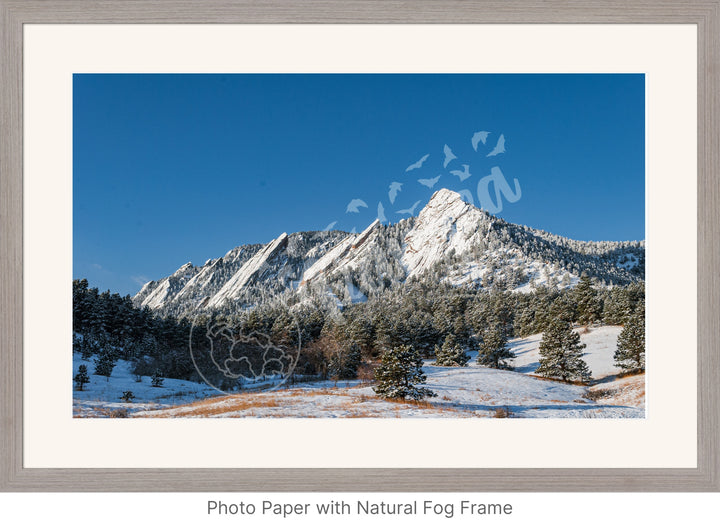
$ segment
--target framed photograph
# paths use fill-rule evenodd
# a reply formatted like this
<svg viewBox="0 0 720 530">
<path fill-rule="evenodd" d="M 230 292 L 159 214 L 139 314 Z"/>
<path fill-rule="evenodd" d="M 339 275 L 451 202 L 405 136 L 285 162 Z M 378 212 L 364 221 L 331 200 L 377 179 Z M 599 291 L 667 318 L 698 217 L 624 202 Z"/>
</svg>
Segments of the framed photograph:
<svg viewBox="0 0 720 530">
<path fill-rule="evenodd" d="M 307 2 L 301 7 L 249 2 L 19 2 L 0 0 L 2 11 L 2 294 L 2 489 L 10 491 L 603 491 L 718 491 L 717 288 L 718 2 L 605 3 L 591 7 L 502 2 Z"/>
</svg>

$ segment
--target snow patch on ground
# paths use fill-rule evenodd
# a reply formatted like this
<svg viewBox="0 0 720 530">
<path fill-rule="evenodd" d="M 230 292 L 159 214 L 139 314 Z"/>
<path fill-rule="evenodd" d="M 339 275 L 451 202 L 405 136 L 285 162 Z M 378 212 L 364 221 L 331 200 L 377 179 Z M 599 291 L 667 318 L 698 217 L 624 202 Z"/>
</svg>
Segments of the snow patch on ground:
<svg viewBox="0 0 720 530">
<path fill-rule="evenodd" d="M 206 385 L 187 381 L 165 379 L 162 389 L 152 387 L 148 376 L 138 383 L 130 372 L 130 363 L 119 360 L 108 382 L 105 377 L 93 375 L 94 367 L 92 361 L 83 361 L 77 353 L 73 360 L 75 374 L 80 363 L 88 364 L 91 381 L 84 392 L 74 391 L 74 416 L 109 416 L 113 410 L 125 409 L 130 417 L 173 417 L 342 418 L 365 417 L 401 418 L 424 417 L 485 418 L 645 418 L 645 376 L 616 377 L 618 370 L 612 366 L 612 358 L 620 326 L 594 327 L 580 337 L 588 345 L 585 357 L 598 383 L 590 386 L 569 384 L 537 377 L 533 373 L 537 365 L 540 334 L 510 342 L 511 349 L 519 356 L 514 360 L 516 371 L 490 369 L 476 364 L 477 352 L 469 352 L 471 359 L 467 367 L 439 367 L 426 360 L 423 369 L 427 377 L 426 387 L 438 394 L 424 402 L 387 401 L 380 398 L 368 383 L 359 380 L 306 382 L 284 389 L 269 391 L 248 390 L 232 395 L 224 395 Z M 136 396 L 132 403 L 124 403 L 119 400 L 124 390 L 131 390 Z"/>
<path fill-rule="evenodd" d="M 585 328 L 579 327 L 573 329 L 580 334 L 581 340 L 586 346 L 582 359 L 587 363 L 595 380 L 611 375 L 620 374 L 620 369 L 614 366 L 613 356 L 617 346 L 617 337 L 622 330 L 622 326 L 602 326 L 595 328 L 589 328 L 584 332 Z M 542 338 L 542 334 L 537 334 L 522 338 L 517 338 L 509 341 L 509 347 L 516 357 L 508 362 L 518 373 L 533 373 L 539 366 L 539 348 Z"/>
<path fill-rule="evenodd" d="M 95 375 L 93 359 L 83 360 L 79 353 L 74 353 L 73 358 L 73 375 L 77 373 L 80 365 L 85 363 L 91 383 L 86 384 L 82 392 L 73 387 L 73 416 L 105 416 L 112 410 L 125 409 L 129 412 L 172 406 L 177 404 L 191 402 L 220 394 L 219 392 L 205 384 L 182 380 L 165 378 L 162 387 L 152 387 L 150 376 L 143 376 L 141 382 L 136 382 L 135 377 L 131 372 L 131 363 L 119 359 L 109 379 L 104 376 Z M 131 391 L 135 397 L 128 403 L 121 401 L 124 391 Z"/>
</svg>

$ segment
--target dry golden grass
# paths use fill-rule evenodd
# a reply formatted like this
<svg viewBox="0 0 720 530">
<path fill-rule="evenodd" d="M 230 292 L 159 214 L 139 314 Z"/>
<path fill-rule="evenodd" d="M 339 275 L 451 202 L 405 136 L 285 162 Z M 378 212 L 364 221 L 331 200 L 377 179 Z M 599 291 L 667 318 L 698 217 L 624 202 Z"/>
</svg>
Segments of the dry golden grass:
<svg viewBox="0 0 720 530">
<path fill-rule="evenodd" d="M 583 396 L 584 398 L 596 401 L 600 399 L 606 399 L 611 397 L 619 392 L 617 389 L 600 389 L 598 390 L 590 390 L 586 392 Z"/>
<path fill-rule="evenodd" d="M 560 379 L 553 378 L 547 377 L 542 376 L 535 373 L 529 373 L 528 376 L 543 380 L 550 381 L 577 386 L 588 386 L 591 382 L 574 381 L 568 380 L 569 381 L 564 381 Z"/>
<path fill-rule="evenodd" d="M 639 407 L 643 407 L 645 403 L 645 378 L 641 376 L 627 377 L 617 378 L 614 383 L 607 383 L 600 386 L 600 388 L 591 388 L 582 397 L 592 400 L 605 405 L 615 405 Z"/>
<path fill-rule="evenodd" d="M 512 414 L 509 408 L 507 407 L 500 407 L 495 409 L 493 416 L 495 418 L 508 418 L 512 416 Z"/>
<path fill-rule="evenodd" d="M 384 400 L 386 401 L 398 404 L 405 405 L 409 405 L 413 407 L 423 409 L 438 408 L 438 406 L 430 402 L 426 401 L 418 401 L 395 398 L 397 399 L 388 399 L 390 398 Z"/>
<path fill-rule="evenodd" d="M 369 392 L 359 393 L 355 391 L 360 387 L 367 387 L 368 384 L 351 387 L 323 388 L 300 388 L 270 391 L 247 392 L 213 397 L 138 414 L 142 416 L 165 418 L 170 417 L 260 417 L 267 418 L 300 417 L 369 418 L 408 417 L 428 415 L 442 415 L 476 417 L 481 414 L 455 407 L 450 403 L 446 406 L 436 401 L 416 401 L 404 399 L 386 399 Z M 453 402 L 452 398 L 446 395 L 440 398 L 443 402 Z M 332 399 L 323 398 L 332 395 Z"/>
<path fill-rule="evenodd" d="M 245 415 L 255 415 L 247 412 L 252 409 L 269 408 L 277 408 L 298 397 L 310 397 L 337 394 L 341 389 L 324 388 L 311 390 L 303 389 L 283 390 L 270 393 L 257 392 L 218 396 L 201 400 L 187 404 L 181 404 L 166 408 L 152 415 L 156 417 L 173 417 L 212 416 L 237 412 L 245 412 Z M 277 413 L 267 413 L 266 416 L 277 416 Z"/>
<path fill-rule="evenodd" d="M 154 415 L 156 417 L 194 417 L 196 416 L 205 417 L 263 408 L 274 408 L 282 406 L 282 401 L 275 396 L 254 396 L 249 399 L 244 399 L 236 397 L 226 397 L 219 399 L 205 400 L 192 404 L 179 406 L 166 409 L 159 413 Z"/>
<path fill-rule="evenodd" d="M 356 410 L 349 411 L 343 416 L 346 418 L 360 418 L 377 417 L 377 415 L 372 413 L 367 410 L 360 410 L 354 409 Z"/>
<path fill-rule="evenodd" d="M 645 374 L 645 370 L 639 370 L 641 371 L 637 371 L 622 373 L 615 376 L 618 380 Z"/>
</svg>

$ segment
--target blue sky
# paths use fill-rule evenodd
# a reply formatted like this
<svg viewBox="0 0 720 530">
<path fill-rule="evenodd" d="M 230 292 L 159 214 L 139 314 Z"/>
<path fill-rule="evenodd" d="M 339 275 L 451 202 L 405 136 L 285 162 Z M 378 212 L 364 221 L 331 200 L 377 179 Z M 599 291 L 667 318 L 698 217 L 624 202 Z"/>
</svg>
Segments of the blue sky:
<svg viewBox="0 0 720 530">
<path fill-rule="evenodd" d="M 513 204 L 505 198 L 498 217 L 576 239 L 591 240 L 644 240 L 644 75 L 506 75 L 381 75 L 219 75 L 75 74 L 73 97 L 73 214 L 74 276 L 102 289 L 133 295 L 145 280 L 167 276 L 189 260 L 200 265 L 243 243 L 266 243 L 281 233 L 322 229 L 335 222 L 334 229 L 361 231 L 377 217 L 380 201 L 389 223 L 408 216 L 395 213 L 420 201 L 416 214 L 439 187 L 470 191 L 479 207 L 477 184 L 497 166 L 512 187 L 518 179 L 522 196 Z M 470 141 L 475 131 L 490 131 L 486 144 L 474 151 Z M 404 183 L 392 205 L 387 193 L 392 181 Z M 505 139 L 505 152 L 488 158 L 501 133 Z M 345 212 L 351 199 L 362 199 L 369 207 Z M 471 176 L 463 181 L 449 171 L 462 169 L 467 163 Z M 457 157 L 443 169 L 445 143 Z M 432 190 L 416 181 L 441 176 Z M 407 166 L 430 154 L 421 168 L 406 172 Z"/>
</svg>

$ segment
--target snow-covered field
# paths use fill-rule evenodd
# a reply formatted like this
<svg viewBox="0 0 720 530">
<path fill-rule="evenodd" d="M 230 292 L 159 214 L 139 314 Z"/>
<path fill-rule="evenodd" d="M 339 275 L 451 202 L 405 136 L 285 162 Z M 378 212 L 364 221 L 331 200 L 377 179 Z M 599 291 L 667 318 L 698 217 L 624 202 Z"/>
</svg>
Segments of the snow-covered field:
<svg viewBox="0 0 720 530">
<path fill-rule="evenodd" d="M 574 330 L 580 334 L 581 342 L 586 345 L 582 359 L 588 364 L 594 380 L 620 373 L 619 369 L 614 366 L 613 356 L 617 346 L 617 338 L 622 330 L 622 326 L 603 326 L 595 328 L 590 328 L 585 332 L 583 328 L 577 326 Z M 521 339 L 514 339 L 509 342 L 510 348 L 517 357 L 509 363 L 520 373 L 533 373 L 539 366 L 539 346 L 543 334 L 537 334 Z"/>
<path fill-rule="evenodd" d="M 125 411 L 129 413 L 195 401 L 220 394 L 208 385 L 183 380 L 165 378 L 161 387 L 152 387 L 150 376 L 143 376 L 141 382 L 136 382 L 129 362 L 119 360 L 113 370 L 110 379 L 94 374 L 94 360 L 83 360 L 77 352 L 73 357 L 73 374 L 76 374 L 80 365 L 85 363 L 91 383 L 85 384 L 83 392 L 73 388 L 73 414 L 77 417 L 107 416 L 114 412 Z M 124 391 L 131 391 L 136 397 L 127 403 L 120 400 Z"/>
<path fill-rule="evenodd" d="M 305 383 L 291 388 L 266 392 L 257 391 L 230 395 L 221 394 L 206 385 L 183 381 L 166 379 L 162 388 L 153 388 L 147 376 L 139 384 L 130 373 L 128 364 L 120 360 L 108 382 L 105 377 L 91 375 L 91 383 L 84 392 L 74 391 L 74 416 L 109 416 L 112 410 L 125 409 L 131 417 L 304 417 L 345 418 L 360 417 L 492 417 L 555 418 L 632 418 L 645 417 L 644 375 L 616 378 L 617 369 L 611 365 L 617 337 L 621 328 L 608 326 L 592 329 L 580 336 L 587 347 L 585 357 L 598 384 L 588 386 L 568 384 L 536 377 L 532 374 L 537 366 L 540 335 L 513 340 L 510 347 L 518 356 L 514 361 L 516 371 L 495 370 L 475 364 L 476 352 L 471 352 L 471 361 L 467 367 L 440 367 L 425 363 L 426 385 L 438 395 L 420 403 L 383 400 L 377 396 L 370 385 L 355 381 Z M 126 389 L 135 393 L 134 403 L 122 403 L 119 398 Z M 77 355 L 74 363 L 75 373 L 81 361 Z M 93 363 L 85 361 L 92 375 Z"/>
</svg>

